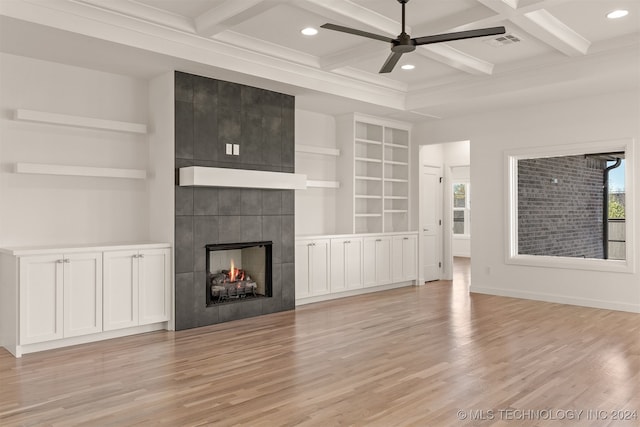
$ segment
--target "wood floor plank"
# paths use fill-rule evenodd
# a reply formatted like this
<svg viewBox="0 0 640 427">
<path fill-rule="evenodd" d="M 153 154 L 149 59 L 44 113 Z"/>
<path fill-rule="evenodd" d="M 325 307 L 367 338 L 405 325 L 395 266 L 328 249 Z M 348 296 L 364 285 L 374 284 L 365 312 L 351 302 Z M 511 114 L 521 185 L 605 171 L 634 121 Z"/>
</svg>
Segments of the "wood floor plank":
<svg viewBox="0 0 640 427">
<path fill-rule="evenodd" d="M 640 426 L 640 316 L 635 314 L 468 293 L 468 263 L 458 259 L 454 282 L 438 282 L 303 306 L 297 310 L 178 332 L 162 331 L 32 354 L 16 359 L 4 351 L 0 351 L 0 426 L 149 426 L 441 426 Z M 525 411 L 581 411 L 582 419 L 507 419 Z M 637 411 L 635 420 L 587 419 L 587 411 L 615 411 Z M 462 420 L 457 411 L 464 411 L 466 419 Z"/>
</svg>

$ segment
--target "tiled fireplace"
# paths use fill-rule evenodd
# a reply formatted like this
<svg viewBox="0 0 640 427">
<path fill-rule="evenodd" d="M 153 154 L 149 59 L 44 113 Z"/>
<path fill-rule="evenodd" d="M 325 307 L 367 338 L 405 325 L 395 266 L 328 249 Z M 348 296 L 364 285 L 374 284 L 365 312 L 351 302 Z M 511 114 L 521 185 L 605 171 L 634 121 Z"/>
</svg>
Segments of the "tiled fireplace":
<svg viewBox="0 0 640 427">
<path fill-rule="evenodd" d="M 294 257 L 294 190 L 210 187 L 183 187 L 176 185 L 175 216 L 175 280 L 176 286 L 175 305 L 176 329 L 180 330 L 291 309 L 295 308 Z M 191 166 L 244 169 L 294 173 L 294 97 L 238 84 L 177 72 L 175 76 L 175 129 L 176 169 Z M 264 246 L 265 242 L 270 242 L 271 289 L 254 297 L 252 290 L 243 289 L 244 297 L 225 290 L 226 296 L 221 299 L 218 294 L 211 294 L 211 265 L 207 265 L 208 248 L 236 247 L 240 249 L 248 243 L 260 243 Z M 239 155 L 226 155 L 227 144 L 238 144 Z M 215 267 L 220 271 L 231 271 L 230 267 Z"/>
</svg>

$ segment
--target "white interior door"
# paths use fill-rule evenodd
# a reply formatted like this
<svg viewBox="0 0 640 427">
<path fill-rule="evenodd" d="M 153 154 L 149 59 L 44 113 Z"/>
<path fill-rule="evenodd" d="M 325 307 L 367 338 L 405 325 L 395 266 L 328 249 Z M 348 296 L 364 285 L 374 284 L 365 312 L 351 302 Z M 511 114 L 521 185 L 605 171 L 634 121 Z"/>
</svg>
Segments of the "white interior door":
<svg viewBox="0 0 640 427">
<path fill-rule="evenodd" d="M 422 204 L 420 211 L 422 226 L 423 254 L 422 261 L 424 265 L 424 280 L 427 281 L 439 280 L 441 278 L 442 264 L 442 200 L 441 167 L 423 166 L 422 174 L 423 184 L 423 193 L 421 198 Z"/>
</svg>

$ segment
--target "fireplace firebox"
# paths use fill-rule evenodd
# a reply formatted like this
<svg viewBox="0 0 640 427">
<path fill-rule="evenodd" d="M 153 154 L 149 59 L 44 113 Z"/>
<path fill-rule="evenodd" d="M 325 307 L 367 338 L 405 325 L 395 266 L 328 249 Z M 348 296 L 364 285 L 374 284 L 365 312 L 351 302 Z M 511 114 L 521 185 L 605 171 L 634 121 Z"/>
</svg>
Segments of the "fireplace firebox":
<svg viewBox="0 0 640 427">
<path fill-rule="evenodd" d="M 206 306 L 245 301 L 251 299 L 272 297 L 272 241 L 261 241 L 259 242 L 215 244 L 205 245 L 206 255 Z"/>
</svg>

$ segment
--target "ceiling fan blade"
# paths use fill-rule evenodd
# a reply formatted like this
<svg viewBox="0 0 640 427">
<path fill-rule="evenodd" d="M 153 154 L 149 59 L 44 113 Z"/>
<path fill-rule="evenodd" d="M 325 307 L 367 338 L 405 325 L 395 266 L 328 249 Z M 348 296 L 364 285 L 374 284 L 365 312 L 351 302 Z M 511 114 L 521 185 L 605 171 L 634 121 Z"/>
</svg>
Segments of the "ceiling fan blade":
<svg viewBox="0 0 640 427">
<path fill-rule="evenodd" d="M 322 28 L 342 32 L 360 36 L 378 40 L 383 41 L 390 43 L 394 43 L 394 39 L 389 37 L 367 32 L 342 26 L 329 23 L 327 23 L 320 26 Z"/>
<path fill-rule="evenodd" d="M 380 70 L 379 73 L 387 73 L 391 72 L 399 60 L 402 55 L 402 53 L 394 52 L 392 52 L 387 59 Z"/>
<path fill-rule="evenodd" d="M 506 32 L 505 27 L 501 26 L 499 27 L 495 27 L 464 31 L 440 34 L 422 37 L 418 37 L 411 40 L 415 41 L 415 45 L 422 45 L 445 42 L 480 37 L 503 34 Z"/>
</svg>

